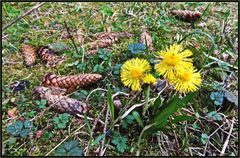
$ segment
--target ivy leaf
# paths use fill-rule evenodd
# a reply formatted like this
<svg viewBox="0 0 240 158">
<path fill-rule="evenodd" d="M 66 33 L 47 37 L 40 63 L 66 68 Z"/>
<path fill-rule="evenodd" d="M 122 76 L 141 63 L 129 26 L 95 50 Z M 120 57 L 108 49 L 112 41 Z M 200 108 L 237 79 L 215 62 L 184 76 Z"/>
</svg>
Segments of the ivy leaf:
<svg viewBox="0 0 240 158">
<path fill-rule="evenodd" d="M 128 139 L 119 135 L 115 135 L 113 138 L 112 143 L 117 146 L 118 152 L 119 150 L 122 154 L 125 150 L 126 148 L 127 150 L 127 146 L 128 147 L 126 143 L 127 140 Z"/>
<path fill-rule="evenodd" d="M 136 54 L 142 52 L 144 52 L 146 48 L 145 44 L 139 43 L 133 43 L 128 45 L 128 49 L 130 50 L 132 54 Z"/>
</svg>

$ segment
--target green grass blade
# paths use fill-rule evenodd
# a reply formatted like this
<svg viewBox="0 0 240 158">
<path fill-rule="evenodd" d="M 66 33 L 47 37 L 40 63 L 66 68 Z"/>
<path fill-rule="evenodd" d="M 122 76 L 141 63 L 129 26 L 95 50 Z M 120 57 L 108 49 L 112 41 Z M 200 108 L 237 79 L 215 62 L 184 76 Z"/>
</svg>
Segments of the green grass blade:
<svg viewBox="0 0 240 158">
<path fill-rule="evenodd" d="M 108 91 L 107 98 L 108 104 L 110 111 L 110 115 L 113 121 L 114 119 L 114 105 L 112 97 L 112 92 L 110 86 L 108 86 Z"/>
</svg>

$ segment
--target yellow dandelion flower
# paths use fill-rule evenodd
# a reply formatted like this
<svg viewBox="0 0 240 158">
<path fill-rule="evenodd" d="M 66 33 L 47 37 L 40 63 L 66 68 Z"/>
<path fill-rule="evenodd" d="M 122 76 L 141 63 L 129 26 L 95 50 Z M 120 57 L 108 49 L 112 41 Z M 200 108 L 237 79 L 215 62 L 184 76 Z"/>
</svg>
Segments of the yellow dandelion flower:
<svg viewBox="0 0 240 158">
<path fill-rule="evenodd" d="M 174 85 L 176 90 L 180 92 L 188 93 L 189 92 L 193 92 L 197 90 L 200 85 L 202 81 L 201 76 L 199 72 L 196 72 L 196 68 L 195 70 L 194 67 L 188 67 L 190 68 L 183 70 L 185 71 L 178 72 L 174 77 L 169 80 L 170 83 Z"/>
<path fill-rule="evenodd" d="M 149 63 L 144 59 L 134 58 L 136 59 L 133 59 L 126 61 L 123 65 L 121 69 L 121 79 L 124 85 L 130 88 L 134 91 L 137 91 L 141 90 L 141 82 L 142 80 L 151 69 L 151 67 Z"/>
<path fill-rule="evenodd" d="M 156 84 L 157 82 L 155 77 L 151 74 L 147 74 L 143 79 L 143 82 L 149 84 Z"/>
<path fill-rule="evenodd" d="M 177 44 L 173 44 L 170 48 L 166 49 L 166 51 L 157 52 L 156 55 L 157 59 L 158 58 L 162 60 L 158 60 L 159 63 L 155 65 L 155 68 L 158 73 L 168 79 L 172 77 L 174 74 L 174 73 L 179 71 L 179 69 L 186 68 L 193 66 L 192 61 L 193 60 L 187 57 L 190 57 L 192 54 L 192 52 L 188 49 L 183 50 L 182 46 Z"/>
</svg>

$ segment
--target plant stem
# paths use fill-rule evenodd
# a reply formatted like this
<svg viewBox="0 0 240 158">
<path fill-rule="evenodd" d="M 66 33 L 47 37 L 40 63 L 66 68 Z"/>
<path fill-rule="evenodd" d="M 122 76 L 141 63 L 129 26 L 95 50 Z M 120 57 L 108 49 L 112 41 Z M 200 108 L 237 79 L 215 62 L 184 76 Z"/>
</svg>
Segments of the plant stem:
<svg viewBox="0 0 240 158">
<path fill-rule="evenodd" d="M 149 106 L 148 102 L 149 102 L 150 89 L 150 85 L 149 84 L 144 92 L 145 98 L 145 103 L 143 109 L 143 115 L 145 115 L 146 111 L 147 110 Z"/>
</svg>

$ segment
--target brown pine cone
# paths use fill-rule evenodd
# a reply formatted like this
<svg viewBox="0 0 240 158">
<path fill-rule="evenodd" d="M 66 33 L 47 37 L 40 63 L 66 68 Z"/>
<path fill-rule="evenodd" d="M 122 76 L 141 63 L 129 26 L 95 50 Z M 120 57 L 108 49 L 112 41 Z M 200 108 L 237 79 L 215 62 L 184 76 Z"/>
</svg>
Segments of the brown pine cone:
<svg viewBox="0 0 240 158">
<path fill-rule="evenodd" d="M 200 12 L 196 11 L 180 10 L 174 10 L 173 9 L 172 14 L 181 20 L 191 23 L 193 23 L 198 20 L 201 16 L 202 14 Z"/>
<path fill-rule="evenodd" d="M 127 38 L 132 37 L 132 33 L 131 35 L 130 33 L 126 31 L 124 32 L 110 32 L 112 33 L 107 32 L 103 32 L 94 34 L 94 37 L 99 39 L 102 38 L 110 38 L 113 37 L 111 38 L 116 37 L 120 38 L 129 37 Z"/>
<path fill-rule="evenodd" d="M 31 45 L 27 44 L 23 44 L 21 48 L 21 50 L 25 63 L 27 66 L 31 66 L 35 63 L 36 59 L 36 49 Z"/>
<path fill-rule="evenodd" d="M 70 98 L 66 96 L 58 95 L 53 95 L 53 94 L 50 89 L 46 87 L 38 86 L 39 87 L 34 88 L 34 94 L 40 95 L 39 96 L 43 99 L 44 99 L 48 101 L 48 105 L 51 106 L 52 106 L 53 109 L 59 112 L 64 113 L 64 112 L 69 113 L 74 115 L 78 114 L 82 114 L 88 112 L 90 109 L 86 104 L 79 101 L 75 99 Z"/>
<path fill-rule="evenodd" d="M 43 79 L 42 85 L 47 87 L 52 86 L 53 86 L 68 90 L 66 92 L 66 93 L 70 93 L 74 91 L 79 88 L 85 87 L 98 81 L 102 76 L 98 74 L 82 74 L 76 75 L 62 76 L 58 76 L 54 74 L 50 73 L 49 73 L 45 75 Z"/>
<path fill-rule="evenodd" d="M 106 33 L 100 33 L 94 36 L 100 40 L 96 40 L 96 41 L 85 44 L 82 46 L 90 49 L 102 48 L 105 48 L 111 45 L 116 42 L 118 42 L 121 38 L 128 37 L 128 38 L 133 36 L 129 33 L 125 31 L 126 32 L 122 32 Z"/>
<path fill-rule="evenodd" d="M 63 56 L 59 56 L 55 55 L 55 52 L 51 50 L 48 46 L 41 46 L 37 51 L 37 53 L 41 59 L 45 62 L 46 62 L 46 65 L 51 67 L 55 67 L 56 65 L 60 64 L 65 61 L 65 57 L 66 58 L 63 54 Z"/>
</svg>

